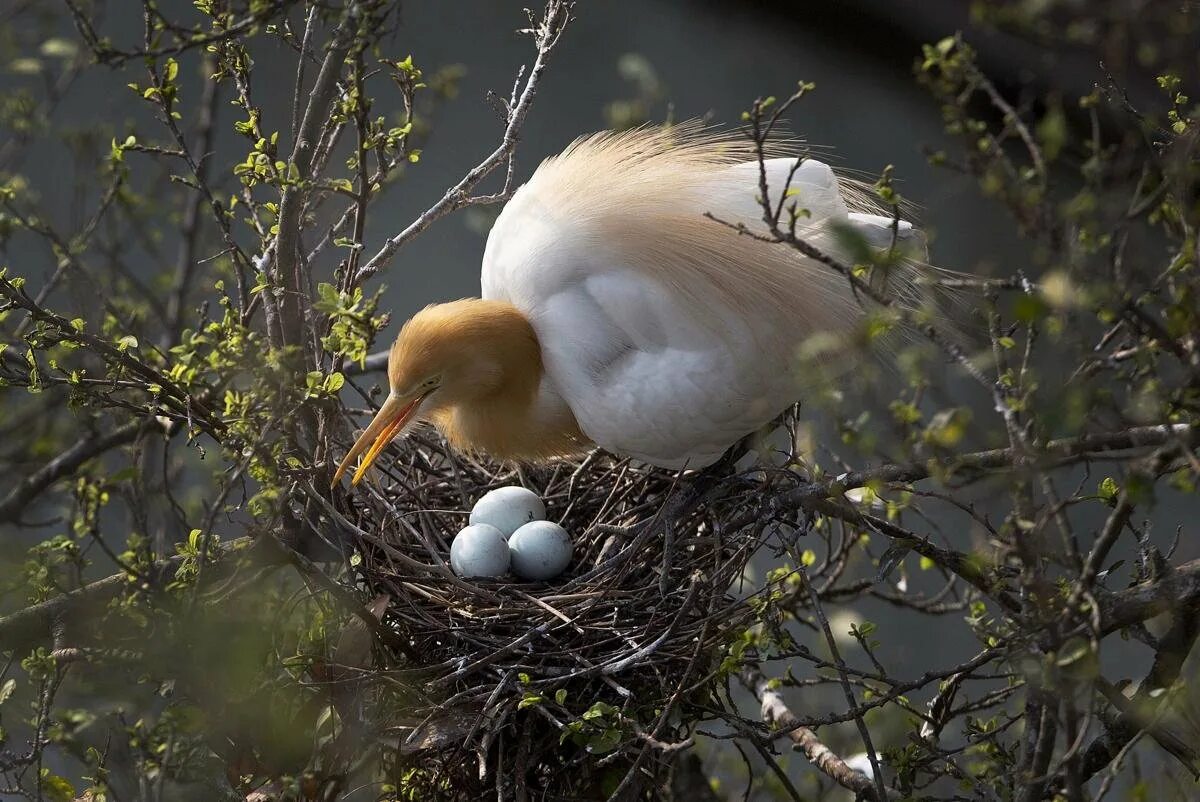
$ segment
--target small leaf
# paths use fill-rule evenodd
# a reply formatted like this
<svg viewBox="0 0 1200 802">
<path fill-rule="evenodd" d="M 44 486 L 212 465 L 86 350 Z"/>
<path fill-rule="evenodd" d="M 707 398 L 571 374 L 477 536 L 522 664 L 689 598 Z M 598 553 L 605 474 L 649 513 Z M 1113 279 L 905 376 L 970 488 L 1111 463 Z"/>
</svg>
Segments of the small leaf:
<svg viewBox="0 0 1200 802">
<path fill-rule="evenodd" d="M 517 710 L 519 711 L 539 704 L 545 700 L 543 696 L 535 694 L 528 694 L 518 703 Z"/>
<path fill-rule="evenodd" d="M 71 802 L 76 798 L 73 785 L 64 778 L 50 773 L 48 769 L 42 769 L 42 774 L 39 785 L 40 797 L 51 802 Z"/>
<path fill-rule="evenodd" d="M 584 721 L 589 721 L 606 717 L 617 713 L 617 709 L 611 705 L 603 702 L 595 702 L 581 717 Z"/>
<path fill-rule="evenodd" d="M 1105 503 L 1111 506 L 1115 505 L 1117 497 L 1120 492 L 1120 488 L 1116 481 L 1111 477 L 1107 477 L 1100 482 L 1098 489 L 1098 495 Z"/>
</svg>

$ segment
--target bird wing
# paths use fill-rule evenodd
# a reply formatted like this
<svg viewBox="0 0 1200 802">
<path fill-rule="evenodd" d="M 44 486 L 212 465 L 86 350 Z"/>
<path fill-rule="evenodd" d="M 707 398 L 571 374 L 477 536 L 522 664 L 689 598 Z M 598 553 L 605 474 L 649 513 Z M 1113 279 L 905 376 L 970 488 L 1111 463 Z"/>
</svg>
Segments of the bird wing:
<svg viewBox="0 0 1200 802">
<path fill-rule="evenodd" d="M 689 162 L 685 157 L 623 161 L 618 153 L 588 148 L 545 163 L 507 205 L 489 236 L 482 272 L 483 297 L 510 302 L 527 315 L 540 339 L 547 377 L 571 409 L 584 433 L 601 447 L 666 467 L 702 467 L 716 460 L 736 440 L 763 425 L 793 402 L 804 383 L 796 353 L 806 339 L 830 330 L 844 333 L 860 315 L 844 278 L 784 247 L 738 233 L 736 226 L 762 231 L 758 163 Z M 789 198 L 808 212 L 797 223 L 802 236 L 822 247 L 835 249 L 834 224 L 851 220 L 837 178 L 828 166 L 812 160 L 772 159 L 764 164 L 774 200 L 791 177 Z"/>
</svg>

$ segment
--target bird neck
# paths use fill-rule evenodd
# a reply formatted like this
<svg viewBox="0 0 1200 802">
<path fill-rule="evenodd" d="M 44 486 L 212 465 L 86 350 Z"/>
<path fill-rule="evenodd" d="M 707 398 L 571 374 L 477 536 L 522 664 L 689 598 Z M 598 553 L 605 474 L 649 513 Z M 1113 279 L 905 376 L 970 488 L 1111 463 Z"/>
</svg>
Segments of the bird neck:
<svg viewBox="0 0 1200 802">
<path fill-rule="evenodd" d="M 470 309 L 471 320 L 466 326 L 476 332 L 471 345 L 474 376 L 487 378 L 433 412 L 432 421 L 455 448 L 470 452 L 484 452 L 499 459 L 530 460 L 576 453 L 589 446 L 569 408 L 546 386 L 540 343 L 529 319 L 509 304 L 477 300 Z"/>
</svg>

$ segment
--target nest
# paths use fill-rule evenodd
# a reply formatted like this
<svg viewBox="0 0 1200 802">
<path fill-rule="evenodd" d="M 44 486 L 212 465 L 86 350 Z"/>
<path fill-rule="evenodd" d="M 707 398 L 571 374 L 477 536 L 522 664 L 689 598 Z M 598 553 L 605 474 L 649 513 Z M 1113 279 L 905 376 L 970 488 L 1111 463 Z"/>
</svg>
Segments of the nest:
<svg viewBox="0 0 1200 802">
<path fill-rule="evenodd" d="M 387 653 L 381 656 L 392 682 L 401 677 L 418 700 L 415 710 L 396 711 L 381 725 L 404 755 L 430 771 L 430 794 L 458 798 L 495 782 L 540 785 L 550 799 L 581 791 L 557 789 L 555 768 L 574 763 L 574 783 L 601 752 L 601 764 L 626 766 L 620 783 L 633 784 L 689 736 L 675 725 L 685 705 L 718 706 L 711 697 L 731 635 L 744 629 L 752 617 L 751 607 L 734 587 L 765 536 L 761 476 L 753 483 L 720 468 L 684 476 L 596 453 L 538 468 L 503 466 L 454 455 L 441 442 L 416 436 L 384 458 L 379 481 L 360 484 L 340 517 L 351 525 L 359 582 L 374 599 L 386 593 L 390 600 L 381 621 Z M 574 558 L 566 573 L 548 582 L 461 579 L 449 570 L 449 546 L 474 502 L 489 489 L 521 483 L 544 498 L 548 519 L 561 523 L 573 537 Z M 463 749 L 478 756 L 478 761 L 463 760 Z"/>
</svg>

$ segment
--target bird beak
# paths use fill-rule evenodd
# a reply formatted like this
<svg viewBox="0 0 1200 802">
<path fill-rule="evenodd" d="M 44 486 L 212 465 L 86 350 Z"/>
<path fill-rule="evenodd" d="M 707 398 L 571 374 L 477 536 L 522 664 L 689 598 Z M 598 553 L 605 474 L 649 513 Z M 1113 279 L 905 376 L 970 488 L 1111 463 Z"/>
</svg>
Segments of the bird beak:
<svg viewBox="0 0 1200 802">
<path fill-rule="evenodd" d="M 393 395 L 389 396 L 367 428 L 358 438 L 338 467 L 331 483 L 331 487 L 337 485 L 355 459 L 366 450 L 366 455 L 352 477 L 352 485 L 356 485 L 384 448 L 390 442 L 402 431 L 412 418 L 427 393 L 408 400 Z"/>
</svg>

